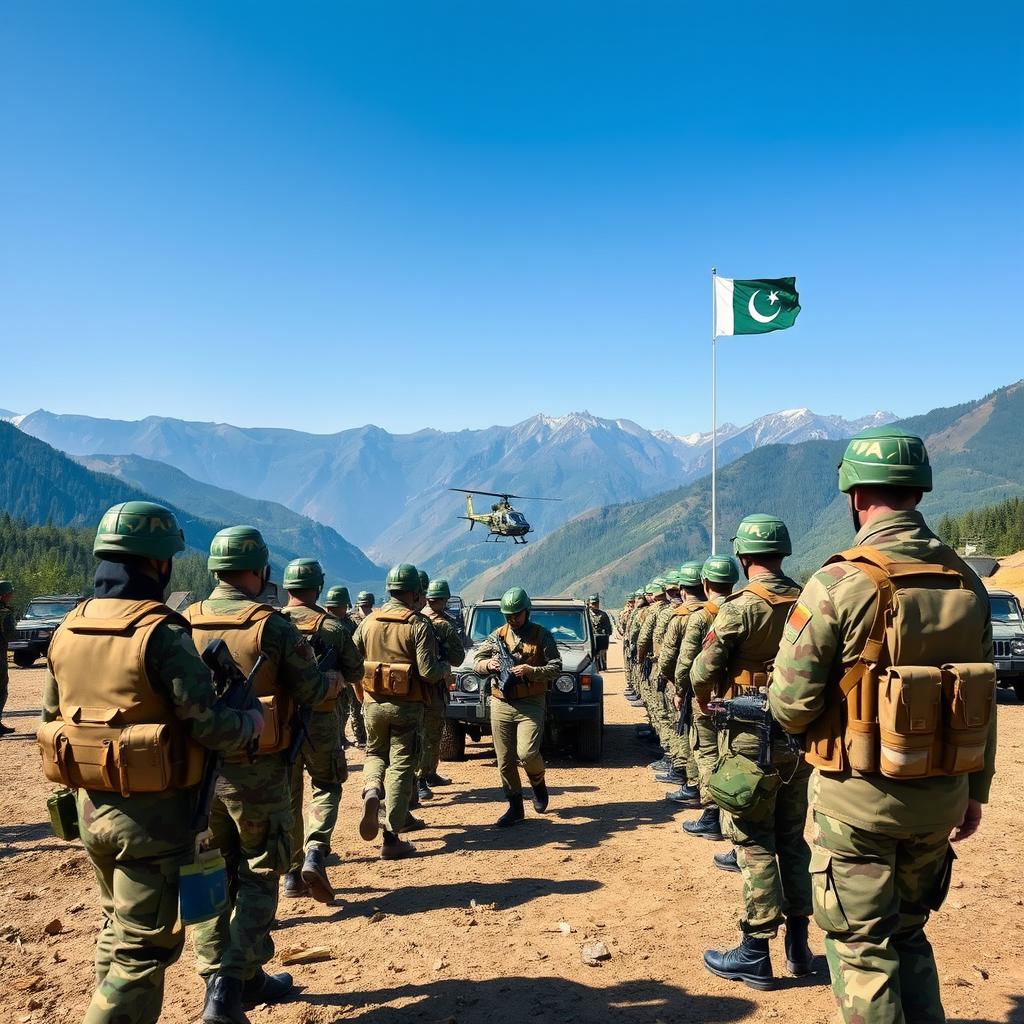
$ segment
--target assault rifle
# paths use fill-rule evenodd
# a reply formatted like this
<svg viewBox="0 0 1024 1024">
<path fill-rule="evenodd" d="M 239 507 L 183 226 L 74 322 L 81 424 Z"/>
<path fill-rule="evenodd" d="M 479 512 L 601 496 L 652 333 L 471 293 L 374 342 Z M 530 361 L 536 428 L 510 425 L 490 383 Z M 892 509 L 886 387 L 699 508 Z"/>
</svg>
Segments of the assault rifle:
<svg viewBox="0 0 1024 1024">
<path fill-rule="evenodd" d="M 649 683 L 650 681 L 653 664 L 653 657 L 649 655 L 643 659 L 641 674 L 643 681 Z"/>
<path fill-rule="evenodd" d="M 770 770 L 772 762 L 772 746 L 775 739 L 784 739 L 788 749 L 799 757 L 802 753 L 803 745 L 800 737 L 785 732 L 773 719 L 766 695 L 737 696 L 727 700 L 713 700 L 708 702 L 708 709 L 716 728 L 721 730 L 733 722 L 754 725 L 757 729 L 759 745 L 756 764 L 763 770 Z"/>
<path fill-rule="evenodd" d="M 499 688 L 504 698 L 508 700 L 513 699 L 518 679 L 512 672 L 515 664 L 510 651 L 501 635 L 495 637 L 497 650 Z"/>
<path fill-rule="evenodd" d="M 692 715 L 692 689 L 688 684 L 685 689 L 678 694 L 680 698 L 680 706 L 678 719 L 676 725 L 676 734 L 683 737 L 687 732 Z"/>
<path fill-rule="evenodd" d="M 304 743 L 308 742 L 310 747 L 315 750 L 309 731 L 309 725 L 313 709 L 309 705 L 297 704 L 290 720 L 291 737 L 286 753 L 286 764 L 290 774 Z M 310 642 L 317 657 L 316 668 L 321 673 L 332 671 L 337 660 L 337 649 L 334 645 L 327 647 L 320 638 L 316 637 Z"/>
</svg>

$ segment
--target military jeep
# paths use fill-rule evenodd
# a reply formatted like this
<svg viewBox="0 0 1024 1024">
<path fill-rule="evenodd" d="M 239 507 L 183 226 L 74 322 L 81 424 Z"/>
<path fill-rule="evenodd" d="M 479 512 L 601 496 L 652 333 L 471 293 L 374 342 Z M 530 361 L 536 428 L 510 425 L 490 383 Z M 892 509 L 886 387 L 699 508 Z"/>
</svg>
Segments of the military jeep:
<svg viewBox="0 0 1024 1024">
<path fill-rule="evenodd" d="M 1024 701 L 1024 619 L 1020 602 L 1016 596 L 1009 591 L 993 589 L 989 591 L 991 607 L 994 658 L 998 684 L 1004 687 L 1012 687 L 1020 701 Z"/>
<path fill-rule="evenodd" d="M 607 649 L 608 637 L 594 635 L 584 602 L 571 598 L 539 598 L 532 601 L 531 620 L 551 631 L 561 653 L 564 670 L 548 688 L 545 745 L 549 750 L 570 742 L 577 758 L 586 761 L 600 761 L 603 748 L 603 679 L 597 670 L 596 657 L 599 651 Z M 467 634 L 467 653 L 462 665 L 454 670 L 454 680 L 449 686 L 441 745 L 442 760 L 464 760 L 467 736 L 477 742 L 491 733 L 489 712 L 492 677 L 474 672 L 475 650 L 486 637 L 505 622 L 498 599 L 489 599 L 468 609 Z"/>
<path fill-rule="evenodd" d="M 16 638 L 7 644 L 16 666 L 28 669 L 41 657 L 46 655 L 52 635 L 68 613 L 86 599 L 80 595 L 44 595 L 33 598 L 26 609 L 23 617 L 16 624 Z"/>
</svg>

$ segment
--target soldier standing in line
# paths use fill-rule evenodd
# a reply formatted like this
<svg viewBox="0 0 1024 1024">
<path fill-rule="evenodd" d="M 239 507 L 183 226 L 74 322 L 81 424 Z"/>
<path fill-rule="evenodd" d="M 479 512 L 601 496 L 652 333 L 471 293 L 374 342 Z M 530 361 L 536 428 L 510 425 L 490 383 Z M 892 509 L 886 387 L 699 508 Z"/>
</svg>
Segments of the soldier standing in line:
<svg viewBox="0 0 1024 1024">
<path fill-rule="evenodd" d="M 612 633 L 612 626 L 609 614 L 600 608 L 600 596 L 595 594 L 590 596 L 587 601 L 588 611 L 591 621 L 592 631 L 595 636 L 605 635 L 609 636 L 609 643 Z M 597 655 L 597 667 L 600 672 L 607 668 L 607 651 L 600 651 Z"/>
<path fill-rule="evenodd" d="M 682 605 L 680 577 L 676 570 L 667 570 L 661 577 L 665 587 L 665 603 L 658 606 L 650 636 L 650 653 L 652 660 L 648 712 L 663 751 L 665 767 L 654 772 L 656 781 L 670 785 L 683 786 L 686 780 L 685 765 L 678 767 L 671 753 L 675 731 L 676 717 L 670 713 L 669 679 L 659 674 L 658 668 L 661 658 L 661 650 L 665 635 L 676 610 Z"/>
<path fill-rule="evenodd" d="M 326 872 L 326 862 L 348 772 L 344 749 L 341 743 L 342 723 L 339 716 L 339 697 L 351 684 L 362 680 L 363 662 L 348 632 L 340 622 L 316 604 L 324 582 L 323 567 L 314 559 L 295 559 L 284 568 L 283 587 L 288 593 L 288 604 L 281 610 L 321 657 L 330 647 L 336 650 L 335 668 L 328 672 L 329 690 L 324 700 L 311 709 L 307 725 L 308 737 L 291 768 L 292 860 L 284 881 L 284 896 L 289 897 L 311 896 L 319 902 L 327 904 L 333 902 L 334 892 Z M 308 814 L 303 821 L 304 772 L 310 775 L 311 799 Z"/>
<path fill-rule="evenodd" d="M 522 784 L 518 765 L 522 765 L 532 787 L 534 808 L 539 813 L 546 811 L 549 799 L 545 778 L 545 765 L 540 749 L 545 727 L 547 689 L 562 670 L 562 658 L 552 634 L 539 624 L 530 621 L 531 601 L 524 588 L 512 587 L 505 592 L 499 605 L 506 623 L 490 634 L 477 649 L 474 670 L 484 677 L 500 669 L 497 655 L 499 638 L 507 647 L 515 664 L 511 671 L 516 683 L 504 694 L 496 681 L 492 686 L 490 705 L 491 726 L 499 774 L 509 807 L 496 823 L 496 827 L 509 827 L 524 819 Z"/>
<path fill-rule="evenodd" d="M 809 792 L 814 818 L 811 870 L 815 920 L 826 933 L 825 945 L 835 998 L 844 1022 L 863 1024 L 945 1021 L 934 954 L 924 931 L 931 912 L 940 908 L 950 884 L 954 855 L 950 843 L 968 838 L 978 829 L 994 772 L 996 745 L 992 633 L 987 592 L 974 572 L 929 529 L 916 506 L 932 485 L 932 472 L 923 440 L 896 427 L 864 430 L 850 442 L 839 469 L 839 489 L 848 495 L 856 532 L 854 547 L 835 556 L 809 581 L 788 620 L 774 667 L 768 699 L 777 722 L 792 733 L 806 730 L 806 757 L 815 767 Z M 916 736 L 898 712 L 900 704 L 921 709 Z M 937 733 L 942 739 L 942 760 L 933 760 Z"/>
<path fill-rule="evenodd" d="M 431 799 L 434 795 L 430 787 L 449 785 L 451 780 L 437 774 L 440 757 L 440 741 L 445 718 L 446 692 L 449 676 L 430 687 L 430 700 L 424 711 L 424 741 L 419 765 L 418 794 L 420 800 Z M 426 595 L 429 610 L 425 613 L 436 634 L 442 659 L 453 669 L 461 665 L 465 656 L 465 648 L 458 626 L 446 612 L 447 602 L 451 595 L 448 580 L 438 579 L 429 583 Z"/>
<path fill-rule="evenodd" d="M 180 957 L 185 933 L 179 921 L 179 870 L 194 859 L 194 838 L 191 825 L 206 750 L 238 752 L 263 731 L 263 716 L 253 695 L 234 708 L 215 698 L 209 671 L 198 656 L 186 621 L 163 604 L 174 555 L 185 549 L 183 535 L 171 511 L 152 502 L 132 501 L 113 506 L 100 521 L 92 551 L 100 561 L 95 572 L 94 597 L 70 612 L 55 633 L 49 649 L 39 741 L 45 764 L 60 764 L 63 784 L 75 788 L 80 838 L 93 867 L 99 889 L 103 918 L 95 952 L 96 987 L 84 1018 L 85 1024 L 154 1024 L 161 1014 L 165 970 Z M 175 768 L 162 789 L 155 790 L 150 762 L 131 764 L 129 729 L 154 741 L 157 733 L 169 737 Z M 118 732 L 125 778 L 108 780 L 95 754 L 111 741 L 111 730 Z M 55 759 L 57 732 L 62 736 L 61 757 Z"/>
<path fill-rule="evenodd" d="M 743 812 L 729 815 L 728 828 L 743 878 L 744 916 L 740 923 L 741 945 L 726 951 L 707 950 L 703 957 L 712 974 L 762 990 L 775 987 L 768 943 L 784 921 L 787 970 L 796 978 L 813 972 L 813 958 L 807 944 L 808 920 L 811 910 L 809 848 L 804 837 L 810 767 L 779 738 L 771 747 L 771 764 L 783 783 Z M 703 711 L 711 698 L 763 695 L 789 613 L 798 598 L 800 586 L 782 573 L 782 560 L 793 551 L 786 524 L 772 515 L 749 515 L 739 525 L 733 547 L 749 583 L 724 600 L 690 673 L 695 696 Z M 732 721 L 719 733 L 719 752 L 741 754 L 754 761 L 758 758 L 759 737 L 756 725 Z"/>
<path fill-rule="evenodd" d="M 379 814 L 384 800 L 382 859 L 398 859 L 415 853 L 415 846 L 399 838 L 399 833 L 408 828 L 410 803 L 415 792 L 424 707 L 429 699 L 429 687 L 445 678 L 450 670 L 448 663 L 438 657 L 436 637 L 429 621 L 417 611 L 421 606 L 421 579 L 415 566 L 405 563 L 394 566 L 388 573 L 386 583 L 389 599 L 377 612 L 363 619 L 355 633 L 355 645 L 364 658 L 364 710 L 367 732 L 367 749 L 363 779 L 363 812 L 359 828 L 361 837 L 368 842 L 376 838 L 380 827 Z"/>
<path fill-rule="evenodd" d="M 8 697 L 9 675 L 7 654 L 9 641 L 15 639 L 17 634 L 15 614 L 12 605 L 14 594 L 13 584 L 8 580 L 0 580 L 0 736 L 15 732 L 14 728 L 3 724 L 2 719 Z"/>
<path fill-rule="evenodd" d="M 653 709 L 655 685 L 651 677 L 653 668 L 653 635 L 659 613 L 667 602 L 664 583 L 660 578 L 654 578 L 645 589 L 645 594 L 650 596 L 650 603 L 642 610 L 632 629 L 632 636 L 636 652 L 635 659 L 637 667 L 639 692 L 649 720 L 648 724 L 638 730 L 638 735 L 653 742 L 659 738 L 654 723 Z"/>
<path fill-rule="evenodd" d="M 364 709 L 362 701 L 357 701 L 352 704 L 351 710 L 352 714 L 351 721 L 356 747 L 363 750 L 366 746 L 367 736 L 364 715 Z M 362 621 L 373 614 L 375 602 L 375 596 L 372 592 L 361 591 L 357 594 L 356 603 L 356 611 L 352 614 L 351 618 L 357 629 Z"/>
<path fill-rule="evenodd" d="M 646 603 L 644 592 L 642 588 L 635 591 L 622 622 L 621 633 L 623 648 L 624 672 L 626 680 L 625 695 L 628 703 L 635 707 L 642 704 L 638 687 L 635 660 L 635 650 L 631 642 L 632 628 L 635 618 Z"/>
<path fill-rule="evenodd" d="M 330 683 L 317 669 L 313 648 L 281 612 L 254 599 L 263 592 L 270 574 L 268 549 L 260 532 L 252 526 L 235 526 L 219 531 L 212 539 L 208 567 L 219 581 L 207 600 L 191 605 L 185 613 L 200 651 L 215 639 L 223 639 L 242 673 L 250 673 L 261 652 L 267 660 L 254 679 L 255 694 L 261 699 L 266 724 L 255 761 L 239 754 L 226 759 L 221 768 L 209 821 L 215 847 L 221 851 L 228 868 L 230 905 L 217 919 L 197 925 L 193 934 L 199 970 L 207 985 L 203 1024 L 245 1024 L 245 1008 L 284 1000 L 293 988 L 289 973 L 269 975 L 263 969 L 275 953 L 271 930 L 276 914 L 281 876 L 290 869 L 292 813 L 286 752 L 292 736 L 292 720 L 296 705 L 316 706 L 325 699 Z"/>
<path fill-rule="evenodd" d="M 327 611 L 335 617 L 351 638 L 357 626 L 350 614 L 351 602 L 348 588 L 342 585 L 335 585 L 328 590 L 324 604 Z M 346 732 L 347 724 L 350 719 L 354 720 L 356 705 L 361 705 L 361 674 L 360 678 L 341 690 L 338 700 L 338 708 L 342 747 L 346 748 L 351 745 Z"/>
<path fill-rule="evenodd" d="M 683 823 L 682 828 L 686 834 L 714 841 L 723 841 L 721 812 L 710 796 L 708 784 L 718 758 L 718 735 L 710 716 L 703 711 L 693 695 L 690 673 L 721 604 L 731 593 L 739 578 L 739 571 L 731 556 L 713 555 L 704 562 L 701 574 L 707 601 L 688 617 L 676 665 L 675 680 L 678 701 L 691 700 L 691 746 L 696 756 L 701 805 L 704 809 L 700 817 Z M 715 865 L 725 870 L 737 870 L 734 852 L 714 857 Z"/>
<path fill-rule="evenodd" d="M 666 798 L 684 807 L 699 807 L 698 771 L 696 759 L 691 746 L 688 727 L 679 728 L 681 702 L 675 683 L 676 668 L 687 622 L 692 613 L 704 606 L 704 597 L 701 574 L 703 564 L 698 561 L 685 562 L 676 573 L 682 599 L 674 608 L 661 641 L 657 668 L 659 680 L 665 680 L 664 700 L 669 724 L 667 736 L 667 761 L 680 780 L 679 788 L 667 794 Z"/>
</svg>

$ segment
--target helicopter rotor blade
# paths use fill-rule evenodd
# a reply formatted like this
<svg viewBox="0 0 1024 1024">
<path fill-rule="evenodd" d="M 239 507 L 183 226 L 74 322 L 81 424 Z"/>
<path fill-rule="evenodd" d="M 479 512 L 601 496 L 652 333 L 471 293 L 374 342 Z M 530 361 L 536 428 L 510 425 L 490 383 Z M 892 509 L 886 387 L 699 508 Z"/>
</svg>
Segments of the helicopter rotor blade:
<svg viewBox="0 0 1024 1024">
<path fill-rule="evenodd" d="M 561 498 L 525 496 L 503 492 L 488 492 L 480 490 L 449 487 L 450 491 L 498 497 L 503 499 L 532 500 L 561 501 Z"/>
</svg>

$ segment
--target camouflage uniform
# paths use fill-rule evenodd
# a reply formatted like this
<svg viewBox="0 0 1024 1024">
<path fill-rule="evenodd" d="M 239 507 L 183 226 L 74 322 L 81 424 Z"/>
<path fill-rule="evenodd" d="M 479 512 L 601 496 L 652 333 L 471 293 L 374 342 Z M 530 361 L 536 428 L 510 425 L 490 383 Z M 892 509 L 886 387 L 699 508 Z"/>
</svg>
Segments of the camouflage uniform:
<svg viewBox="0 0 1024 1024">
<path fill-rule="evenodd" d="M 81 840 L 95 871 L 103 917 L 94 955 L 97 987 L 83 1019 L 86 1024 L 147 1024 L 158 1020 L 162 1006 L 165 970 L 180 957 L 185 935 L 178 917 L 178 880 L 180 868 L 194 860 L 194 837 L 189 828 L 196 799 L 194 788 L 128 795 L 85 789 L 76 791 Z M 186 627 L 170 620 L 157 626 L 146 649 L 145 672 L 150 685 L 167 702 L 192 739 L 210 749 L 228 752 L 240 750 L 254 736 L 254 720 L 214 699 L 209 672 L 200 659 Z M 49 669 L 42 696 L 42 723 L 59 720 L 60 682 Z"/>
<path fill-rule="evenodd" d="M 659 614 L 666 605 L 667 601 L 655 599 L 638 617 L 639 621 L 634 627 L 636 642 L 637 685 L 652 727 L 658 733 L 654 711 L 655 701 L 661 701 L 661 695 L 657 693 L 653 668 L 648 679 L 644 679 L 644 665 L 648 657 L 653 657 L 653 637 Z"/>
<path fill-rule="evenodd" d="M 610 638 L 612 634 L 612 625 L 608 613 L 598 607 L 588 603 L 588 612 L 591 622 L 592 633 L 596 636 L 606 635 Z M 597 657 L 597 667 L 599 671 L 607 669 L 607 651 L 600 651 Z"/>
<path fill-rule="evenodd" d="M 356 714 L 356 709 L 361 707 L 361 703 L 357 694 L 355 686 L 348 686 L 343 689 L 339 695 L 337 708 L 338 712 L 340 732 L 343 746 L 347 743 L 346 727 L 350 720 L 354 722 Z M 348 634 L 351 639 L 354 635 L 357 625 L 351 615 L 347 613 L 343 616 L 330 612 L 338 621 L 340 625 Z"/>
<path fill-rule="evenodd" d="M 293 820 L 291 839 L 292 851 L 291 870 L 301 868 L 306 851 L 316 846 L 326 856 L 331 850 L 331 839 L 337 820 L 343 785 L 348 775 L 345 753 L 340 741 L 343 724 L 339 715 L 340 698 L 326 701 L 312 709 L 308 726 L 310 742 L 304 743 L 291 770 L 290 795 Z M 326 615 L 315 638 L 324 648 L 331 647 L 338 651 L 334 670 L 349 684 L 362 681 L 363 661 L 355 647 L 349 632 L 334 616 Z M 318 606 L 288 605 L 281 612 L 301 630 L 302 625 L 324 613 Z M 303 770 L 310 775 L 311 798 L 308 814 L 303 822 Z M 345 693 L 351 686 L 345 686 L 340 692 Z"/>
<path fill-rule="evenodd" d="M 424 712 L 423 741 L 419 764 L 419 777 L 424 780 L 437 773 L 440 757 L 440 743 L 445 717 L 447 676 L 430 687 L 430 703 L 426 705 Z M 428 607 L 423 613 L 431 624 L 436 635 L 442 660 L 448 662 L 452 669 L 462 665 L 466 651 L 459 629 L 447 614 L 434 612 Z"/>
<path fill-rule="evenodd" d="M 954 856 L 948 841 L 950 830 L 961 822 L 969 797 L 986 803 L 994 771 L 996 726 L 993 720 L 984 770 L 970 775 L 901 780 L 852 771 L 812 773 L 810 800 L 814 814 L 812 869 L 815 920 L 826 933 L 826 948 L 834 994 L 844 1020 L 853 1024 L 892 1024 L 945 1021 L 933 952 L 923 931 L 931 912 L 940 908 L 948 889 Z M 876 586 L 855 564 L 839 561 L 813 575 L 787 625 L 775 663 L 769 695 L 774 716 L 788 731 L 801 732 L 818 718 L 843 669 L 862 652 L 877 604 Z M 917 511 L 884 513 L 857 534 L 855 546 L 871 546 L 901 561 L 919 561 L 963 568 L 963 562 L 930 531 Z M 987 622 L 965 641 L 975 646 L 974 662 L 992 662 L 991 622 Z M 987 597 L 980 581 L 968 570 L 971 585 L 987 609 Z"/>
<path fill-rule="evenodd" d="M 270 931 L 276 915 L 280 877 L 290 868 L 292 817 L 288 772 L 284 753 L 259 755 L 253 763 L 243 756 L 228 759 L 223 764 L 210 817 L 212 845 L 220 850 L 227 863 L 232 905 L 219 918 L 195 926 L 194 941 L 200 974 L 206 977 L 216 974 L 245 981 L 256 977 L 273 956 L 274 946 Z M 276 684 L 298 704 L 315 706 L 323 700 L 328 690 L 328 680 L 318 672 L 310 645 L 283 615 L 276 613 L 267 618 L 262 634 L 262 651 L 276 670 Z M 255 603 L 245 592 L 221 580 L 206 601 L 187 610 L 229 615 L 245 611 Z"/>
<path fill-rule="evenodd" d="M 745 914 L 740 926 L 743 933 L 757 939 L 772 938 L 785 918 L 806 918 L 812 913 L 809 869 L 810 851 L 803 835 L 807 812 L 807 782 L 811 769 L 781 741 L 774 743 L 771 762 L 785 782 L 751 814 L 728 816 L 728 833 L 736 849 L 737 861 L 743 875 Z M 724 599 L 700 653 L 689 671 L 696 699 L 706 703 L 727 681 L 730 662 L 768 663 L 773 659 L 791 606 L 771 605 L 745 588 Z M 756 729 L 742 723 L 733 723 L 719 734 L 719 751 L 731 750 L 757 760 L 759 742 Z M 798 595 L 800 586 L 786 576 L 762 573 L 749 580 L 778 596 Z"/>
<path fill-rule="evenodd" d="M 688 729 L 681 734 L 677 726 L 681 711 L 675 708 L 675 698 L 688 699 L 688 688 L 680 689 L 677 679 L 677 669 L 688 622 L 704 604 L 689 596 L 675 607 L 666 627 L 661 643 L 657 667 L 657 673 L 667 681 L 664 697 L 670 727 L 667 733 L 667 750 L 674 769 L 685 776 L 687 785 L 697 787 L 699 779 L 697 762 L 692 748 Z M 688 684 L 688 672 L 685 681 Z"/>
<path fill-rule="evenodd" d="M 367 742 L 367 732 L 365 722 L 363 701 L 357 698 L 352 700 L 350 706 L 351 724 L 356 745 L 365 746 Z M 358 607 L 349 617 L 353 625 L 353 637 L 356 630 L 363 620 L 371 616 L 375 609 L 371 607 Z"/>
<path fill-rule="evenodd" d="M 0 603 L 0 724 L 2 724 L 2 718 L 8 697 L 9 680 L 8 657 L 8 642 L 16 638 L 16 615 L 10 606 Z"/>
<path fill-rule="evenodd" d="M 689 741 L 696 765 L 701 804 L 708 807 L 713 802 L 708 791 L 708 782 L 717 762 L 718 754 L 718 741 L 717 732 L 709 715 L 705 714 L 692 694 L 691 668 L 702 648 L 704 640 L 711 627 L 713 617 L 707 603 L 703 603 L 685 618 L 683 632 L 675 665 L 674 680 L 676 692 L 680 697 L 691 701 L 691 722 L 689 732 Z"/>
</svg>

